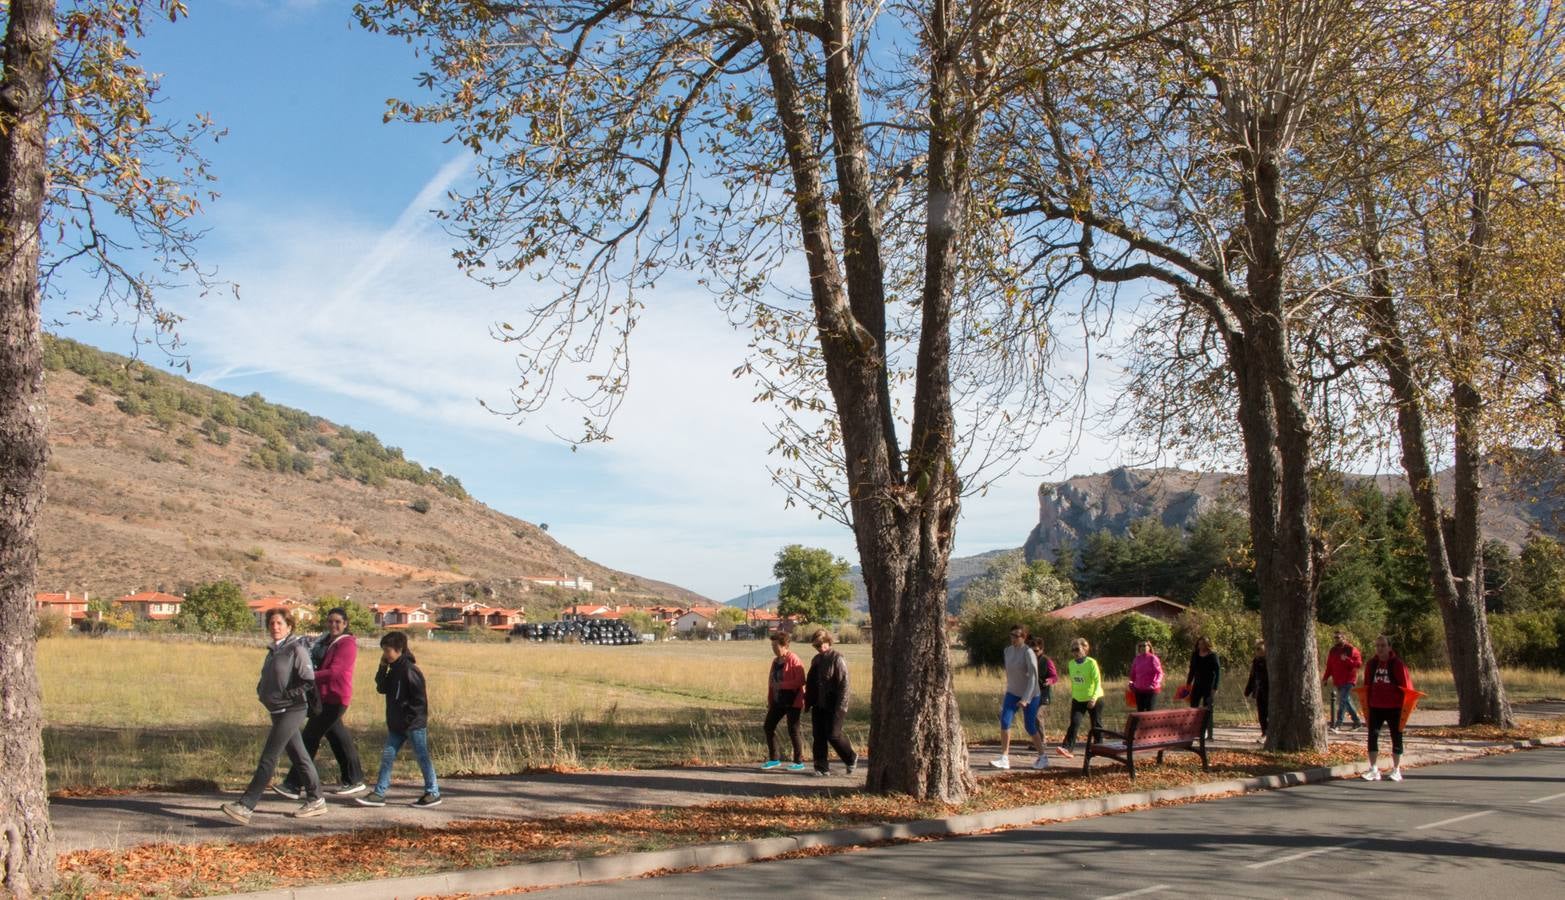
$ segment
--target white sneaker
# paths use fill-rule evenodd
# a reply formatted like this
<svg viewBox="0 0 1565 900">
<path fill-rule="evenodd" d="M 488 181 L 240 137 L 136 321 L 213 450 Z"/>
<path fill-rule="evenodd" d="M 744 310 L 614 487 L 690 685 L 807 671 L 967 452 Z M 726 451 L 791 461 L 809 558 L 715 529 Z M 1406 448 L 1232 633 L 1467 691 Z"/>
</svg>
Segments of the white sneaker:
<svg viewBox="0 0 1565 900">
<path fill-rule="evenodd" d="M 1395 767 L 1388 773 L 1387 777 L 1394 782 L 1401 782 L 1403 779 L 1403 775 L 1401 772 L 1400 767 Z"/>
<path fill-rule="evenodd" d="M 998 769 L 1007 770 L 1011 768 L 1008 756 L 1001 756 L 990 761 L 991 766 Z"/>
<path fill-rule="evenodd" d="M 1379 781 L 1382 777 L 1379 768 L 1371 767 L 1361 776 L 1364 781 Z M 1400 775 L 1398 774 L 1398 780 L 1400 779 Z"/>
<path fill-rule="evenodd" d="M 1048 756 L 1040 752 L 1031 767 L 1035 769 L 1044 769 L 1048 768 L 1050 764 Z"/>
</svg>

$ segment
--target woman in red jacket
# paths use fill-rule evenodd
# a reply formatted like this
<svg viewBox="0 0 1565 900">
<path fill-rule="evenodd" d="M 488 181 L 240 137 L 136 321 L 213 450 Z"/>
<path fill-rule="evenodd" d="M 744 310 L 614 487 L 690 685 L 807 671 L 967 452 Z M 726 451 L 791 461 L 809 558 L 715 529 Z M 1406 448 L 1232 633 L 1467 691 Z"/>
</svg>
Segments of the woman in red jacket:
<svg viewBox="0 0 1565 900">
<path fill-rule="evenodd" d="M 1382 777 L 1377 765 L 1379 747 L 1378 736 L 1382 724 L 1389 725 L 1391 731 L 1393 766 L 1386 777 L 1395 782 L 1403 781 L 1400 765 L 1403 749 L 1401 718 L 1405 694 L 1412 689 L 1410 676 L 1404 662 L 1393 652 L 1388 638 L 1382 635 L 1375 639 L 1375 654 L 1365 665 L 1364 683 L 1366 690 L 1368 725 L 1368 746 L 1369 768 L 1362 777 L 1368 781 L 1377 781 Z"/>
<path fill-rule="evenodd" d="M 775 730 L 779 722 L 786 716 L 793 753 L 793 763 L 787 767 L 791 771 L 803 771 L 800 718 L 804 703 L 805 670 L 799 657 L 789 650 L 790 634 L 780 631 L 771 636 L 774 659 L 769 672 L 767 695 L 768 711 L 763 725 L 768 745 L 768 760 L 762 764 L 761 769 L 775 769 L 782 765 L 777 750 Z"/>
</svg>

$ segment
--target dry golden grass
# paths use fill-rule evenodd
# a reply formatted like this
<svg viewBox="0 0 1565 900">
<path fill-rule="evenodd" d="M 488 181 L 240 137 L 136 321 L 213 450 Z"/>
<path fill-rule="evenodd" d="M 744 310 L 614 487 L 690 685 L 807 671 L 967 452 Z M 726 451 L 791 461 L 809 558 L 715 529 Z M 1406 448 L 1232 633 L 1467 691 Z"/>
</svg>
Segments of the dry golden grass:
<svg viewBox="0 0 1565 900">
<path fill-rule="evenodd" d="M 759 727 L 770 648 L 765 642 L 676 642 L 626 647 L 423 641 L 413 647 L 430 685 L 432 747 L 438 771 L 448 775 L 513 773 L 541 767 L 636 767 L 759 760 L 764 748 Z M 90 639 L 72 636 L 41 641 L 38 656 L 46 713 L 46 747 L 51 789 L 84 789 L 213 782 L 236 787 L 248 777 L 267 717 L 253 697 L 261 647 L 150 639 Z M 955 686 L 969 740 L 994 741 L 1000 684 L 997 674 L 958 668 Z M 376 650 L 362 649 L 349 721 L 361 744 L 361 755 L 372 756 L 384 737 L 382 703 L 373 686 Z M 847 731 L 851 740 L 865 744 L 871 669 L 868 646 L 844 644 L 855 696 Z M 1565 677 L 1557 673 L 1506 672 L 1513 700 L 1565 695 Z M 1252 720 L 1232 679 L 1220 693 L 1219 722 Z M 1452 705 L 1448 674 L 1415 673 L 1432 706 Z M 1046 737 L 1060 739 L 1069 705 L 1061 696 L 1044 717 Z M 1109 684 L 1105 719 L 1112 724 L 1123 717 L 1123 682 Z M 327 778 L 336 775 L 328 752 L 322 752 Z"/>
</svg>

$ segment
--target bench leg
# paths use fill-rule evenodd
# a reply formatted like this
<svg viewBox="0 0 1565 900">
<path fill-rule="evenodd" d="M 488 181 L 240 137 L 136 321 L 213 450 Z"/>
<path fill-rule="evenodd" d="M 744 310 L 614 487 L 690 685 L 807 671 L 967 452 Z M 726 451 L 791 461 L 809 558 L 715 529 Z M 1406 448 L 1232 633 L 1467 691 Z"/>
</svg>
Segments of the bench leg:
<svg viewBox="0 0 1565 900">
<path fill-rule="evenodd" d="M 1126 759 L 1130 780 L 1134 781 L 1136 776 L 1134 757 L 1134 753 L 1127 748 Z"/>
<path fill-rule="evenodd" d="M 1159 765 L 1162 765 L 1164 761 L 1164 752 L 1166 752 L 1162 750 L 1157 751 L 1157 756 L 1156 760 Z"/>
<path fill-rule="evenodd" d="M 1092 755 L 1090 747 L 1091 747 L 1090 743 L 1083 753 L 1083 771 L 1084 775 L 1090 776 L 1091 772 L 1090 766 Z"/>
</svg>

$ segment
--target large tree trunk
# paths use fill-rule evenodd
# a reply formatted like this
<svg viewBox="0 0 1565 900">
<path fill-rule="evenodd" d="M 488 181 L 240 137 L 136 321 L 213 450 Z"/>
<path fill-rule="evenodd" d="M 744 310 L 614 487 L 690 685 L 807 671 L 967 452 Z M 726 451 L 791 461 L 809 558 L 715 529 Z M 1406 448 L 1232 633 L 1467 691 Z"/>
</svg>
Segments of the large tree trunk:
<svg viewBox="0 0 1565 900">
<path fill-rule="evenodd" d="M 1509 726 L 1514 722 L 1488 632 L 1482 592 L 1482 534 L 1478 517 L 1479 471 L 1472 430 L 1476 426 L 1477 396 L 1469 384 L 1461 389 L 1456 434 L 1457 458 L 1456 517 L 1450 521 L 1452 542 L 1448 545 L 1446 516 L 1437 490 L 1426 437 L 1426 418 L 1410 350 L 1405 340 L 1380 244 L 1378 208 L 1366 185 L 1361 203 L 1364 253 L 1370 272 L 1370 324 L 1396 409 L 1401 460 L 1417 512 L 1425 549 L 1431 586 L 1442 616 L 1448 654 L 1458 697 L 1460 724 L 1490 724 Z"/>
<path fill-rule="evenodd" d="M 39 291 L 40 227 L 46 182 L 47 75 L 55 39 L 54 4 L 45 0 L 11 0 L 5 38 L 3 86 L 0 90 L 0 849 L 5 893 L 23 897 L 46 892 L 54 880 L 54 860 L 43 763 L 41 696 L 35 668 L 35 581 L 37 558 L 36 521 L 44 500 L 44 476 L 48 453 L 44 403 Z"/>
<path fill-rule="evenodd" d="M 945 633 L 945 580 L 958 504 L 951 449 L 954 434 L 949 387 L 949 337 L 953 247 L 960 222 L 959 157 L 937 111 L 931 132 L 930 194 L 952 202 L 930 204 L 923 313 L 910 448 L 905 471 L 894 423 L 886 355 L 884 272 L 871 183 L 865 163 L 856 74 L 848 31 L 848 8 L 839 0 L 823 3 L 826 96 L 830 110 L 843 264 L 833 245 L 827 196 L 814 148 L 818 145 L 807 118 L 778 8 L 771 0 L 752 0 L 749 13 L 768 68 L 793 181 L 821 353 L 840 424 L 853 523 L 870 604 L 875 677 L 871 698 L 869 788 L 956 803 L 966 798 L 972 786 Z M 945 0 L 940 0 L 934 31 L 944 22 Z"/>
<path fill-rule="evenodd" d="M 1250 517 L 1269 675 L 1270 716 L 1267 749 L 1286 751 L 1323 749 L 1325 740 L 1315 628 L 1317 586 L 1315 552 L 1310 533 L 1310 427 L 1289 345 L 1284 306 L 1285 265 L 1279 251 L 1281 177 L 1275 155 L 1244 153 L 1248 177 L 1244 178 L 1247 299 L 1236 311 L 1245 333 L 1229 341 L 1229 359 L 1240 391 L 1239 416 L 1247 463 Z"/>
</svg>

